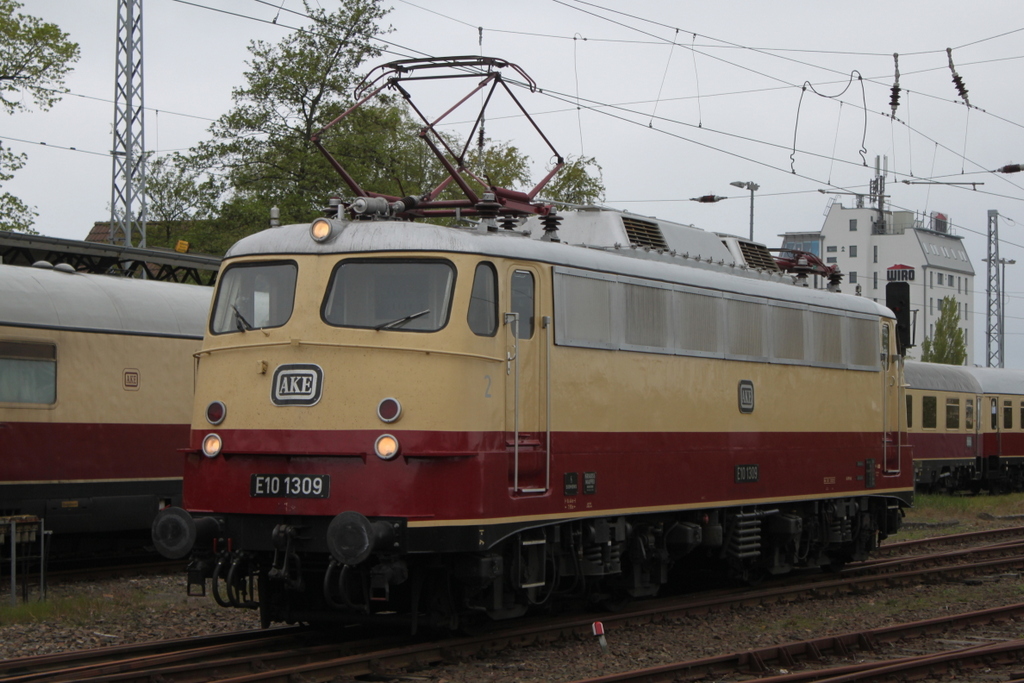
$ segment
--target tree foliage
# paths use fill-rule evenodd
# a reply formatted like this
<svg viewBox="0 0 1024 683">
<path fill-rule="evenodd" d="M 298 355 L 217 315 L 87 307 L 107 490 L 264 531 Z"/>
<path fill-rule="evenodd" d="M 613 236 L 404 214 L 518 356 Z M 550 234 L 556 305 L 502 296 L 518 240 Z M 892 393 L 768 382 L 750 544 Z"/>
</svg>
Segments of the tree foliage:
<svg viewBox="0 0 1024 683">
<path fill-rule="evenodd" d="M 597 204 L 604 200 L 604 188 L 602 169 L 593 157 L 580 156 L 575 158 L 568 157 L 565 165 L 542 192 L 543 197 L 550 200 L 567 204 L 580 206 Z"/>
<path fill-rule="evenodd" d="M 60 98 L 65 77 L 79 57 L 79 46 L 54 24 L 44 22 L 39 18 L 18 13 L 21 4 L 12 0 L 0 0 L 0 105 L 7 114 L 29 110 L 31 106 L 26 99 L 42 110 L 50 109 Z M 0 230 L 34 232 L 30 227 L 37 213 L 8 192 L 0 192 Z M 0 185 L 10 180 L 15 172 L 23 166 L 27 157 L 0 146 Z"/>
<path fill-rule="evenodd" d="M 939 306 L 940 314 L 935 324 L 933 337 L 925 338 L 921 345 L 922 353 L 921 361 L 955 365 L 963 365 L 966 361 L 967 356 L 964 330 L 959 327 L 959 306 L 955 297 L 949 296 L 942 298 Z"/>
<path fill-rule="evenodd" d="M 313 19 L 309 29 L 296 31 L 275 44 L 252 41 L 244 85 L 233 90 L 233 107 L 210 127 L 210 137 L 185 155 L 170 157 L 150 171 L 147 192 L 153 221 L 164 221 L 164 235 L 147 237 L 151 243 L 172 246 L 176 239 L 187 239 L 197 250 L 221 254 L 235 239 L 267 227 L 271 207 L 279 207 L 281 223 L 306 222 L 321 213 L 329 197 L 353 194 L 310 139 L 353 105 L 352 92 L 368 62 L 382 53 L 370 40 L 379 33 L 386 13 L 378 0 L 343 0 L 332 13 L 304 0 L 305 11 Z M 364 190 L 395 196 L 420 196 L 437 186 L 448 174 L 419 136 L 423 124 L 401 98 L 385 95 L 363 105 L 319 135 L 321 143 Z M 467 150 L 464 162 L 471 172 L 491 184 L 515 190 L 531 187 L 530 159 L 512 143 L 490 140 Z M 603 194 L 599 168 L 591 157 L 570 162 L 545 196 L 573 203 L 592 203 Z M 462 197 L 454 182 L 443 191 L 441 198 Z M 451 149 L 461 149 L 462 143 L 454 136 L 445 139 Z M 586 169 L 597 168 L 596 179 Z"/>
</svg>

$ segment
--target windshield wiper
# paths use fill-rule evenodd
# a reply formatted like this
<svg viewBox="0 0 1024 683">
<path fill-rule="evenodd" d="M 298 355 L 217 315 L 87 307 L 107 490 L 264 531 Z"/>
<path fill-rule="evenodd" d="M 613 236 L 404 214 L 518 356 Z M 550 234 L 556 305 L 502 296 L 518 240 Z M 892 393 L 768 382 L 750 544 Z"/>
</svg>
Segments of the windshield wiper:
<svg viewBox="0 0 1024 683">
<path fill-rule="evenodd" d="M 248 322 L 242 313 L 238 309 L 236 305 L 231 305 L 234 312 L 236 328 L 239 331 L 245 332 L 244 331 L 253 329 L 252 325 Z"/>
<path fill-rule="evenodd" d="M 413 320 L 429 313 L 431 309 L 427 309 L 416 313 L 414 313 L 387 323 L 382 324 L 374 328 L 377 331 L 384 329 L 391 329 L 399 327 Z"/>
</svg>

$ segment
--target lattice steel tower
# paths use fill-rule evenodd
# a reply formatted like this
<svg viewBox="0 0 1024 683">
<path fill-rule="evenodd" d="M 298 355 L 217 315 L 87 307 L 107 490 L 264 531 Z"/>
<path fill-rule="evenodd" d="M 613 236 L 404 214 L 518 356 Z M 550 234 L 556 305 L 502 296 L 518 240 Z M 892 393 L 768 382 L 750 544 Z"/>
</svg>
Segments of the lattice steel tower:
<svg viewBox="0 0 1024 683">
<path fill-rule="evenodd" d="M 988 210 L 988 228 L 987 275 L 986 349 L 987 367 L 1004 367 L 1003 342 L 1003 335 L 1002 284 L 1000 274 L 1000 266 L 998 228 L 998 210 Z"/>
<path fill-rule="evenodd" d="M 116 57 L 113 168 L 109 241 L 114 244 L 139 247 L 146 247 L 146 223 L 143 77 L 142 0 L 118 0 L 117 43 Z"/>
</svg>

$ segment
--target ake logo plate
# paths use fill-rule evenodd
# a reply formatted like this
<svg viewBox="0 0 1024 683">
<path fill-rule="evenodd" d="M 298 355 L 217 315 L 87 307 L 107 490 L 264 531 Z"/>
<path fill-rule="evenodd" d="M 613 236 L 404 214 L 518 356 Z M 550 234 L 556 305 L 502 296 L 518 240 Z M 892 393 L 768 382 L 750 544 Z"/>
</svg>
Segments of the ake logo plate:
<svg viewBox="0 0 1024 683">
<path fill-rule="evenodd" d="M 271 399 L 274 404 L 280 406 L 312 406 L 319 402 L 322 393 L 323 377 L 323 371 L 320 366 L 313 364 L 288 364 L 279 366 L 274 372 L 271 395 Z"/>
</svg>

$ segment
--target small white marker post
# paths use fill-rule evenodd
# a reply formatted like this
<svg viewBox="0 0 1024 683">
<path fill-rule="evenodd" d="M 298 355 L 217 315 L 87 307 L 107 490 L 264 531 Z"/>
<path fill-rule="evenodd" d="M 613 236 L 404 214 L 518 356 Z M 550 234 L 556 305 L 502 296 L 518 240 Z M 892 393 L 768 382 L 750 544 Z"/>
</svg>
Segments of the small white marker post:
<svg viewBox="0 0 1024 683">
<path fill-rule="evenodd" d="M 597 637 L 599 643 L 603 654 L 608 654 L 608 646 L 602 621 L 595 621 L 592 625 L 592 631 L 594 636 Z"/>
</svg>

